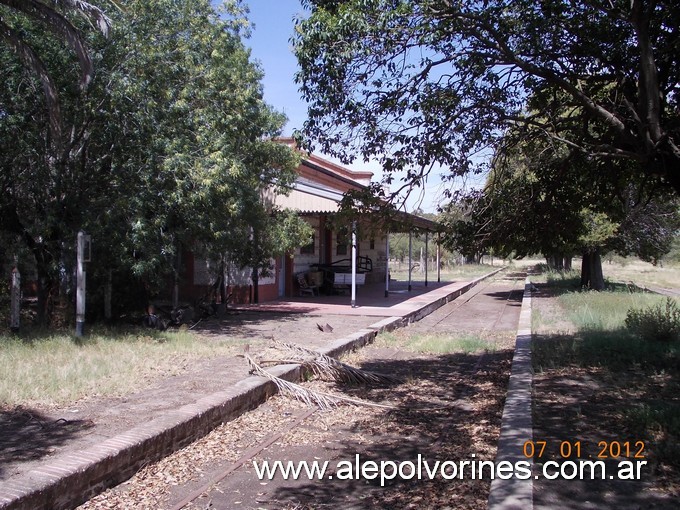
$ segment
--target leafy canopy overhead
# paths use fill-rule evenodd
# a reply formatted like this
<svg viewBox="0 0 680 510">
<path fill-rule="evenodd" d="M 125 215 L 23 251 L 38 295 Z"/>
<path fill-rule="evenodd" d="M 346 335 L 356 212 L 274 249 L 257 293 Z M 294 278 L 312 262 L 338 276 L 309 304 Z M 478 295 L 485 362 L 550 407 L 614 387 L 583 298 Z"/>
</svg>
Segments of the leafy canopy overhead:
<svg viewBox="0 0 680 510">
<path fill-rule="evenodd" d="M 302 134 L 313 144 L 348 163 L 355 157 L 380 160 L 390 181 L 393 172 L 406 171 L 406 179 L 417 183 L 435 163 L 449 168 L 452 175 L 483 169 L 482 155 L 497 153 L 510 126 L 527 138 L 547 134 L 572 149 L 601 160 L 623 159 L 632 162 L 637 172 L 661 179 L 680 192 L 680 97 L 678 93 L 680 73 L 680 4 L 674 0 L 637 0 L 583 1 L 551 0 L 489 0 L 474 2 L 447 0 L 305 0 L 312 15 L 297 23 L 294 43 L 300 67 L 297 78 L 309 107 L 309 117 Z"/>
<path fill-rule="evenodd" d="M 504 257 L 512 255 L 520 257 L 534 253 L 571 258 L 575 254 L 604 253 L 614 251 L 622 255 L 634 254 L 647 261 L 656 262 L 669 251 L 680 223 L 680 213 L 677 196 L 670 190 L 663 191 L 643 180 L 637 179 L 631 169 L 621 164 L 614 170 L 604 163 L 596 164 L 573 151 L 553 150 L 542 140 L 515 146 L 502 158 L 495 159 L 484 190 L 470 192 L 450 205 L 442 218 L 446 229 L 444 243 L 469 255 L 491 251 Z M 588 176 L 588 170 L 596 170 Z"/>
<path fill-rule="evenodd" d="M 59 9 L 80 14 L 92 23 L 105 35 L 109 33 L 111 21 L 99 7 L 81 0 L 56 0 L 51 4 L 36 0 L 0 0 L 0 38 L 15 54 L 26 68 L 30 69 L 41 82 L 46 105 L 50 120 L 51 143 L 58 149 L 62 146 L 62 125 L 58 88 L 41 56 L 26 39 L 22 30 L 16 28 L 11 22 L 7 22 L 5 12 L 12 14 L 17 13 L 38 23 L 52 35 L 70 47 L 77 57 L 81 71 L 80 85 L 84 88 L 92 81 L 94 69 L 84 36 Z"/>
</svg>

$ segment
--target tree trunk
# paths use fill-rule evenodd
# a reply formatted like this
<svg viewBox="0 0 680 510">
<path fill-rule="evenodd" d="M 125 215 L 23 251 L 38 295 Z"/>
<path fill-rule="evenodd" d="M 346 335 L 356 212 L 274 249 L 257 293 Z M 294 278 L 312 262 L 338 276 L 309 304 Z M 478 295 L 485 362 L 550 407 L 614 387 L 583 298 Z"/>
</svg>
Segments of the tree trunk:
<svg viewBox="0 0 680 510">
<path fill-rule="evenodd" d="M 546 255 L 546 262 L 549 268 L 554 270 L 561 271 L 564 269 L 564 264 L 565 256 L 563 253 L 555 252 Z"/>
<path fill-rule="evenodd" d="M 57 280 L 51 272 L 51 268 L 55 260 L 44 244 L 37 244 L 32 238 L 28 238 L 30 242 L 29 246 L 33 254 L 36 266 L 37 278 L 37 302 L 36 321 L 38 325 L 45 326 L 50 324 L 52 320 L 53 303 L 52 301 L 55 291 L 58 291 L 58 284 Z"/>
<path fill-rule="evenodd" d="M 112 271 L 110 268 L 107 273 L 107 277 L 104 289 L 104 316 L 107 321 L 110 321 L 112 318 Z"/>
<path fill-rule="evenodd" d="M 253 297 L 253 304 L 259 304 L 259 267 L 253 267 L 252 270 Z"/>
<path fill-rule="evenodd" d="M 565 255 L 563 265 L 564 263 L 564 270 L 567 271 L 571 271 L 572 269 L 572 256 L 570 255 Z"/>
<path fill-rule="evenodd" d="M 581 288 L 586 288 L 598 291 L 604 290 L 605 287 L 603 275 L 601 257 L 599 249 L 584 252 L 582 261 L 581 276 Z"/>
<path fill-rule="evenodd" d="M 51 324 L 52 314 L 52 296 L 55 289 L 55 283 L 54 281 L 45 269 L 38 265 L 36 269 L 37 269 L 38 278 L 37 283 L 37 307 L 36 320 L 37 324 L 43 326 Z"/>
<path fill-rule="evenodd" d="M 21 275 L 16 264 L 12 271 L 11 296 L 11 313 L 10 328 L 12 332 L 18 332 L 20 328 L 20 317 L 21 295 Z"/>
</svg>

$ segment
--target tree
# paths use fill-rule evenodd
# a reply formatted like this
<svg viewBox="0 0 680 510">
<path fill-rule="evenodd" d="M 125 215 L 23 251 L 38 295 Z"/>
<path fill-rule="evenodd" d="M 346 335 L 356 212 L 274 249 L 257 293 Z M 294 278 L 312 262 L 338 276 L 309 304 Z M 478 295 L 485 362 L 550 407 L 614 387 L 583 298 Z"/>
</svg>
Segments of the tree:
<svg viewBox="0 0 680 510">
<path fill-rule="evenodd" d="M 493 249 L 502 256 L 522 256 L 539 252 L 545 254 L 550 265 L 558 269 L 569 268 L 572 254 L 582 255 L 581 287 L 599 290 L 604 288 L 601 256 L 611 250 L 623 255 L 635 254 L 646 260 L 655 261 L 669 251 L 675 233 L 680 226 L 677 198 L 672 194 L 662 193 L 645 181 L 636 180 L 635 175 L 625 168 L 610 169 L 603 163 L 593 169 L 595 177 L 591 178 L 583 167 L 594 164 L 575 151 L 549 151 L 543 142 L 535 141 L 515 147 L 511 152 L 496 160 L 484 190 L 468 194 L 449 208 L 456 212 L 462 208 L 466 214 L 461 218 L 448 216 L 445 243 L 469 252 Z"/>
<path fill-rule="evenodd" d="M 274 141 L 286 118 L 262 101 L 261 73 L 242 41 L 249 26 L 237 2 L 226 3 L 221 17 L 208 0 L 158 1 L 127 0 L 111 15 L 115 29 L 107 40 L 92 33 L 87 36 L 98 73 L 83 93 L 69 81 L 73 64 L 61 47 L 26 25 L 26 33 L 39 48 L 59 90 L 66 138 L 64 158 L 57 172 L 47 161 L 50 119 L 36 96 L 37 82 L 13 54 L 0 52 L 0 62 L 8 77 L 0 87 L 0 182 L 4 193 L 0 196 L 1 230 L 32 248 L 39 277 L 39 296 L 43 311 L 58 282 L 67 280 L 71 272 L 75 231 L 83 228 L 93 235 L 96 264 L 87 281 L 97 286 L 114 270 L 117 281 L 125 280 L 132 296 L 160 290 L 168 275 L 178 272 L 177 253 L 194 249 L 216 259 L 228 251 L 243 265 L 257 265 L 260 259 L 248 247 L 254 242 L 253 225 L 266 234 L 279 226 L 279 249 L 298 243 L 301 230 L 286 216 L 267 210 L 261 200 L 262 189 L 285 187 L 293 180 L 298 158 L 290 149 Z"/>
<path fill-rule="evenodd" d="M 34 22 L 38 22 L 70 47 L 77 56 L 81 71 L 80 87 L 85 88 L 91 81 L 95 73 L 83 34 L 57 9 L 38 0 L 0 0 L 0 5 L 19 13 Z M 62 146 L 62 120 L 57 87 L 45 63 L 20 31 L 4 20 L 0 9 L 0 36 L 26 67 L 32 71 L 41 83 L 49 117 L 51 142 L 57 152 Z M 80 0 L 58 0 L 53 2 L 63 10 L 79 13 L 95 24 L 105 36 L 110 28 L 110 20 L 99 7 Z"/>
<path fill-rule="evenodd" d="M 680 114 L 679 78 L 680 4 L 674 1 L 614 0 L 609 2 L 534 0 L 469 2 L 417 0 L 305 0 L 311 16 L 297 22 L 295 44 L 300 70 L 297 77 L 310 112 L 302 134 L 313 144 L 348 163 L 355 157 L 380 160 L 389 182 L 402 170 L 406 181 L 419 183 L 435 163 L 449 168 L 452 176 L 484 168 L 485 155 L 498 154 L 509 127 L 520 127 L 515 133 L 524 138 L 546 133 L 561 144 L 599 161 L 628 161 L 637 174 L 660 180 L 680 193 Z M 552 115 L 556 109 L 569 115 Z"/>
</svg>

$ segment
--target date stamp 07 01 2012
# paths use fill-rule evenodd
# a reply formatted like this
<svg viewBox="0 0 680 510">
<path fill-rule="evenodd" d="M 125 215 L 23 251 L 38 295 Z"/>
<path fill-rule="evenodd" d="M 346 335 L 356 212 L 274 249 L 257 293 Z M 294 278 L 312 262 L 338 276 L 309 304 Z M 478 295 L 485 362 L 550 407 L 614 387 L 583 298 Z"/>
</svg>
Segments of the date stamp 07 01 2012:
<svg viewBox="0 0 680 510">
<path fill-rule="evenodd" d="M 590 454 L 587 453 L 588 448 L 579 440 L 571 441 L 566 440 L 558 443 L 557 447 L 557 454 L 562 458 L 583 458 L 583 452 L 588 458 L 609 459 L 615 459 L 622 458 L 645 459 L 645 445 L 644 441 L 599 441 L 596 447 L 592 449 Z M 548 448 L 548 442 L 540 440 L 525 441 L 523 445 L 523 455 L 527 458 L 540 459 L 549 452 L 553 448 Z"/>
</svg>

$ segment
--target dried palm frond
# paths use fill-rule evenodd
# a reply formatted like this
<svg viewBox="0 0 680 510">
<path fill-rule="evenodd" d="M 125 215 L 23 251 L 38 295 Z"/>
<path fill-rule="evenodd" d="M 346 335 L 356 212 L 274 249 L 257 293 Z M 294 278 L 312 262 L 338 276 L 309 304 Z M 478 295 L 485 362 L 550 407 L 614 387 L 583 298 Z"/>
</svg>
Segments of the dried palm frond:
<svg viewBox="0 0 680 510">
<path fill-rule="evenodd" d="M 359 405 L 389 409 L 398 409 L 397 406 L 379 404 L 358 399 L 351 398 L 319 391 L 312 390 L 278 377 L 267 371 L 251 358 L 246 349 L 244 356 L 251 367 L 251 371 L 272 381 L 277 387 L 282 395 L 288 396 L 296 399 L 310 406 L 313 405 L 325 410 L 334 408 L 343 403 L 351 405 Z"/>
<path fill-rule="evenodd" d="M 398 378 L 391 376 L 374 372 L 362 370 L 343 363 L 336 359 L 326 355 L 295 344 L 280 342 L 275 342 L 302 358 L 301 364 L 307 368 L 315 375 L 322 378 L 329 378 L 335 381 L 340 382 L 354 384 L 380 384 L 401 382 Z"/>
</svg>

